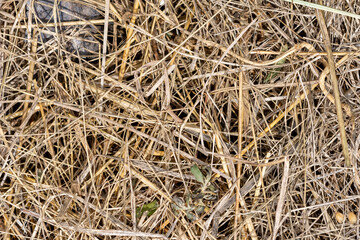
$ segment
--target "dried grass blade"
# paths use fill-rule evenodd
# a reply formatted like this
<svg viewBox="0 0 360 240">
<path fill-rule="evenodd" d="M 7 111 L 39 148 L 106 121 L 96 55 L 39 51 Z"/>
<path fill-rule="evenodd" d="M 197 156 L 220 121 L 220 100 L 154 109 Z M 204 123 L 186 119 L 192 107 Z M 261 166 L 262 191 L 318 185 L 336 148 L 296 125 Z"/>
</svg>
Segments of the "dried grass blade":
<svg viewBox="0 0 360 240">
<path fill-rule="evenodd" d="M 351 17 L 353 18 L 360 19 L 360 15 L 348 12 L 345 11 L 332 8 L 318 4 L 313 3 L 300 0 L 284 0 L 284 1 L 301 5 L 309 7 L 316 9 L 321 10 L 338 14 Z"/>
<path fill-rule="evenodd" d="M 332 52 L 331 46 L 331 42 L 325 21 L 324 17 L 321 11 L 317 11 L 317 18 L 325 41 L 325 45 L 327 53 L 329 69 L 332 82 L 333 91 L 334 93 L 336 110 L 338 121 L 339 126 L 342 149 L 345 160 L 345 167 L 351 167 L 350 155 L 349 152 L 346 134 L 344 121 L 343 116 L 339 90 L 337 78 L 335 70 L 335 65 Z"/>
<path fill-rule="evenodd" d="M 280 222 L 283 209 L 285 202 L 285 198 L 287 191 L 287 184 L 289 176 L 290 164 L 288 159 L 286 159 L 284 163 L 283 175 L 282 180 L 280 194 L 277 207 L 275 218 L 275 223 L 274 227 L 273 238 L 271 239 L 275 240 L 276 238 L 277 233 L 280 227 Z"/>
<path fill-rule="evenodd" d="M 119 73 L 119 82 L 122 82 L 126 68 L 126 64 L 130 49 L 130 46 L 132 42 L 133 34 L 134 31 L 132 27 L 128 27 L 127 30 L 127 39 L 126 43 L 125 48 L 122 59 L 122 64 Z M 140 0 L 135 0 L 133 8 L 133 14 L 134 14 L 131 19 L 131 24 L 134 25 L 136 21 L 136 14 L 137 14 L 140 2 Z"/>
<path fill-rule="evenodd" d="M 154 85 L 145 95 L 145 97 L 149 97 L 152 93 L 154 93 L 159 86 L 168 78 L 168 75 L 172 73 L 176 66 L 177 65 L 171 65 L 166 71 Z"/>
</svg>

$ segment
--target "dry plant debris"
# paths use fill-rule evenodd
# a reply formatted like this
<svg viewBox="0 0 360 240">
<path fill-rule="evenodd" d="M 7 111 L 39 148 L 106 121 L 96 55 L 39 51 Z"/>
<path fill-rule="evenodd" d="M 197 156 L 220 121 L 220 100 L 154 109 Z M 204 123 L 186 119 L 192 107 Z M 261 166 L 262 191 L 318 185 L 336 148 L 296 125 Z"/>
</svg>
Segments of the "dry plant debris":
<svg viewBox="0 0 360 240">
<path fill-rule="evenodd" d="M 348 214 L 348 219 L 350 224 L 356 224 L 357 220 L 357 216 L 354 214 L 356 213 L 350 212 Z"/>
<path fill-rule="evenodd" d="M 324 6 L 354 14 L 346 15 L 325 11 L 323 21 L 313 8 L 284 1 L 121 0 L 40 0 L 2 1 L 0 7 L 0 229 L 4 239 L 279 239 L 358 239 L 360 235 L 357 219 L 360 203 L 358 166 L 360 138 L 359 114 L 360 94 L 359 54 L 360 38 L 358 31 L 360 9 L 357 1 L 325 2 Z M 39 4 L 49 11 L 46 17 L 39 17 Z M 329 74 L 338 85 L 335 92 Z M 344 158 L 343 147 L 347 148 L 349 157 Z M 338 118 L 340 111 L 344 119 Z"/>
<path fill-rule="evenodd" d="M 343 214 L 339 212 L 338 211 L 335 215 L 335 217 L 338 223 L 341 224 L 343 223 L 345 219 L 344 214 Z"/>
</svg>

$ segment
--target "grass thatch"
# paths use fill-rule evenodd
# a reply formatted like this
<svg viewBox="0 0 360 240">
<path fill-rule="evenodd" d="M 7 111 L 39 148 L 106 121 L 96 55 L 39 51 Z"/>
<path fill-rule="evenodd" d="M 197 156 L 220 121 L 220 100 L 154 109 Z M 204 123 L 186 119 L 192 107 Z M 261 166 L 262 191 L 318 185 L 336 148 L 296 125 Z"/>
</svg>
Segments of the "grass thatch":
<svg viewBox="0 0 360 240">
<path fill-rule="evenodd" d="M 360 97 L 359 52 L 360 42 L 358 18 L 328 11 L 321 13 L 311 7 L 280 1 L 222 1 L 188 0 L 78 1 L 96 10 L 101 16 L 91 20 L 81 17 L 71 22 L 47 22 L 36 17 L 36 13 L 29 1 L 2 0 L 0 4 L 0 187 L 0 230 L 5 239 L 278 239 L 355 239 L 360 237 L 359 228 L 360 179 L 357 168 L 360 133 L 358 121 Z M 324 6 L 360 15 L 359 3 L 355 1 L 327 1 Z M 83 42 L 79 36 L 87 36 L 88 46 L 98 47 L 88 52 L 75 47 Z M 55 7 L 52 14 L 60 14 Z"/>
</svg>

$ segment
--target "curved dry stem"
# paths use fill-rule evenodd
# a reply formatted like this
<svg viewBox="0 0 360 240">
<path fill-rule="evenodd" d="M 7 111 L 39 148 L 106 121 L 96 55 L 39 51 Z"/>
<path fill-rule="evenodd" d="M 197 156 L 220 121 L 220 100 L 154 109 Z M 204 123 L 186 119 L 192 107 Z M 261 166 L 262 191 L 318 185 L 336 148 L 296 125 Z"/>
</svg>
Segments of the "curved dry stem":
<svg viewBox="0 0 360 240">
<path fill-rule="evenodd" d="M 264 136 L 279 122 L 292 110 L 303 100 L 304 100 L 310 91 L 308 90 L 307 90 L 299 96 L 294 102 L 281 113 L 280 113 L 274 121 L 270 123 L 268 127 L 267 127 L 252 141 L 244 148 L 240 154 L 240 156 L 242 156 L 247 152 L 254 146 L 256 141 L 257 141 Z M 329 73 L 329 69 L 327 66 L 322 72 L 319 78 L 319 81 L 311 86 L 311 91 L 321 83 L 323 83 L 324 84 L 326 77 Z M 340 66 L 342 64 L 348 59 L 348 55 L 346 55 L 340 60 L 336 63 L 336 67 Z M 351 110 L 348 105 L 344 105 L 346 111 L 351 115 L 348 116 L 352 116 Z M 324 92 L 325 96 L 327 96 L 326 92 Z"/>
</svg>

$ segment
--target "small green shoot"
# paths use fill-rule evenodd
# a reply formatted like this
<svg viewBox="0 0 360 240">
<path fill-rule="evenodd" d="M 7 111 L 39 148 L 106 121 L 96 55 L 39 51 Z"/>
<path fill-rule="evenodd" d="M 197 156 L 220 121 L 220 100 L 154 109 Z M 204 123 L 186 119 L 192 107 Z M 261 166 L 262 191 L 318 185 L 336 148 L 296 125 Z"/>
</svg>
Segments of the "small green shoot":
<svg viewBox="0 0 360 240">
<path fill-rule="evenodd" d="M 143 214 L 143 213 L 147 211 L 147 216 L 149 217 L 157 210 L 158 206 L 158 202 L 155 200 L 151 202 L 142 206 L 143 207 L 137 207 L 136 210 L 136 214 L 137 218 L 140 218 Z"/>
<path fill-rule="evenodd" d="M 278 73 L 281 69 L 282 68 L 277 68 L 275 69 L 273 70 L 275 71 L 272 71 L 267 75 L 265 80 L 264 83 L 267 83 L 273 79 L 278 75 Z M 284 58 L 282 59 L 275 64 L 277 65 L 281 65 L 285 63 L 286 62 L 286 58 Z M 286 52 L 288 49 L 288 45 L 286 44 L 282 46 L 281 50 L 282 52 Z"/>
<path fill-rule="evenodd" d="M 199 168 L 197 165 L 193 165 L 190 170 L 191 170 L 192 173 L 197 181 L 203 184 L 204 184 L 204 177 Z"/>
</svg>

